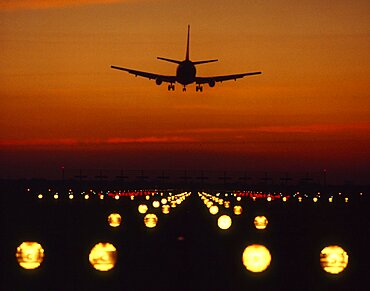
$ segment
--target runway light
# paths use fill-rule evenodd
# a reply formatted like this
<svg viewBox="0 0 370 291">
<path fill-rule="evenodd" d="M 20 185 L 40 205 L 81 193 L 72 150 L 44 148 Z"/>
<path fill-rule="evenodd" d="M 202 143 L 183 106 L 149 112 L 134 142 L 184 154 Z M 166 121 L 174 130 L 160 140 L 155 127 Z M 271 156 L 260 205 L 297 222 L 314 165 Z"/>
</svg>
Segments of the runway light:
<svg viewBox="0 0 370 291">
<path fill-rule="evenodd" d="M 151 228 L 157 227 L 156 226 L 156 225 L 158 221 L 158 219 L 156 215 L 154 214 L 147 214 L 144 218 L 144 222 L 146 226 L 146 227 Z"/>
<path fill-rule="evenodd" d="M 120 214 L 116 213 L 113 213 L 108 216 L 108 221 L 109 225 L 113 227 L 117 227 L 120 226 L 122 218 L 121 220 L 121 218 Z"/>
<path fill-rule="evenodd" d="M 166 198 L 162 198 L 161 201 L 162 204 L 167 204 L 167 199 Z"/>
<path fill-rule="evenodd" d="M 209 212 L 213 215 L 217 214 L 219 211 L 219 210 L 218 206 L 214 205 L 209 208 Z"/>
<path fill-rule="evenodd" d="M 89 199 L 89 195 L 87 193 L 84 197 L 85 200 L 88 200 Z"/>
<path fill-rule="evenodd" d="M 314 196 L 313 201 L 315 204 L 318 200 L 318 198 L 316 197 L 315 198 Z"/>
<path fill-rule="evenodd" d="M 230 227 L 232 223 L 232 218 L 231 220 L 230 216 L 226 215 L 223 215 L 218 218 L 218 227 L 221 229 L 225 230 L 229 228 L 230 228 Z"/>
<path fill-rule="evenodd" d="M 252 272 L 262 272 L 266 270 L 270 264 L 271 262 L 271 255 L 269 251 L 266 247 L 262 245 L 255 244 L 247 247 L 245 249 L 242 256 L 242 262 L 246 269 Z"/>
<path fill-rule="evenodd" d="M 142 204 L 138 206 L 138 209 L 139 213 L 144 214 L 146 213 L 148 209 L 147 205 L 143 204 Z"/>
<path fill-rule="evenodd" d="M 70 194 L 69 197 L 70 201 L 71 200 L 74 198 L 73 194 Z"/>
<path fill-rule="evenodd" d="M 261 230 L 266 228 L 268 223 L 268 221 L 266 217 L 264 216 L 256 216 L 254 220 L 254 224 L 256 228 L 257 229 Z"/>
<path fill-rule="evenodd" d="M 271 196 L 268 196 L 267 199 L 268 202 L 271 202 L 272 200 Z"/>
<path fill-rule="evenodd" d="M 243 210 L 241 206 L 239 205 L 235 205 L 237 206 L 234 206 L 233 210 L 235 215 L 241 215 Z"/>
<path fill-rule="evenodd" d="M 323 249 L 320 254 L 320 264 L 323 269 L 327 272 L 331 274 L 338 274 L 344 270 L 347 267 L 348 263 L 348 256 L 346 252 L 339 246 L 333 245 L 335 246 L 328 246 Z"/>
<path fill-rule="evenodd" d="M 42 199 L 43 197 L 44 196 L 40 193 L 39 195 L 38 193 L 38 199 Z"/>
<path fill-rule="evenodd" d="M 29 270 L 38 268 L 42 262 L 44 257 L 44 251 L 42 247 L 39 243 L 35 242 L 23 242 L 17 249 L 16 253 L 16 257 L 19 264 L 22 268 L 27 269 Z"/>
<path fill-rule="evenodd" d="M 120 196 L 119 195 L 115 195 L 114 199 L 115 198 L 117 200 L 119 200 Z"/>
<path fill-rule="evenodd" d="M 237 200 L 239 203 L 241 201 L 241 197 L 237 197 L 236 201 Z"/>
<path fill-rule="evenodd" d="M 329 202 L 332 203 L 333 201 L 333 197 L 329 197 Z"/>
<path fill-rule="evenodd" d="M 56 201 L 59 197 L 60 196 L 56 193 L 55 195 L 54 193 L 54 199 L 56 199 Z"/>
<path fill-rule="evenodd" d="M 163 205 L 162 208 L 162 213 L 165 214 L 169 214 L 171 206 L 170 208 L 170 205 L 166 204 L 167 205 Z"/>
<path fill-rule="evenodd" d="M 117 257 L 117 253 L 116 249 L 112 244 L 108 243 L 97 243 L 91 250 L 89 256 L 89 260 L 91 264 L 96 270 L 101 271 L 108 271 L 112 269 L 115 265 Z"/>
<path fill-rule="evenodd" d="M 160 202 L 155 200 L 155 202 L 154 200 L 152 204 L 154 208 L 156 208 L 160 207 Z"/>
</svg>

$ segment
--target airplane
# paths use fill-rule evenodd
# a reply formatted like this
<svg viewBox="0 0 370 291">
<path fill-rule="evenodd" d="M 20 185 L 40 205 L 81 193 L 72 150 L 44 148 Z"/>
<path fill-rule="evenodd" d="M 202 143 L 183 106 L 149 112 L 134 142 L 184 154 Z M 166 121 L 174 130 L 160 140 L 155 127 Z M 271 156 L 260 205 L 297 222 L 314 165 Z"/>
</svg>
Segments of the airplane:
<svg viewBox="0 0 370 291">
<path fill-rule="evenodd" d="M 216 76 L 206 77 L 196 77 L 196 65 L 214 62 L 218 61 L 217 59 L 198 61 L 191 61 L 189 57 L 189 45 L 190 25 L 188 25 L 186 54 L 185 60 L 181 61 L 161 57 L 157 57 L 157 59 L 177 64 L 177 70 L 175 76 L 162 75 L 148 72 L 140 71 L 111 65 L 111 68 L 119 70 L 125 71 L 136 76 L 147 78 L 150 80 L 154 79 L 157 85 L 161 85 L 164 81 L 165 82 L 169 83 L 168 88 L 169 91 L 174 91 L 175 87 L 174 85 L 176 82 L 183 85 L 183 91 L 186 92 L 186 86 L 193 83 L 196 83 L 196 92 L 203 92 L 203 84 L 207 84 L 211 87 L 215 86 L 216 82 L 221 82 L 229 80 L 236 80 L 243 77 L 253 75 L 257 75 L 262 73 L 260 72 L 253 72 L 237 74 Z"/>
</svg>

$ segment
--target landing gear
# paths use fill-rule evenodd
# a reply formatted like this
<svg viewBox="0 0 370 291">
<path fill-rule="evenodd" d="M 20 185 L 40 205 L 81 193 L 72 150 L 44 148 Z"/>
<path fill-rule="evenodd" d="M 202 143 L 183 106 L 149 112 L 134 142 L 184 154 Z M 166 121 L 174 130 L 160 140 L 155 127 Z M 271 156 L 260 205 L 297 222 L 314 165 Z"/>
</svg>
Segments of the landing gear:
<svg viewBox="0 0 370 291">
<path fill-rule="evenodd" d="M 184 92 L 186 92 L 186 87 L 184 86 L 182 90 Z"/>
<path fill-rule="evenodd" d="M 175 86 L 173 84 L 169 84 L 168 87 L 168 91 L 172 91 L 170 90 L 174 91 L 175 90 Z"/>
<path fill-rule="evenodd" d="M 197 91 L 202 92 L 203 90 L 203 85 L 202 87 L 199 83 L 196 87 L 196 92 L 199 92 Z"/>
</svg>

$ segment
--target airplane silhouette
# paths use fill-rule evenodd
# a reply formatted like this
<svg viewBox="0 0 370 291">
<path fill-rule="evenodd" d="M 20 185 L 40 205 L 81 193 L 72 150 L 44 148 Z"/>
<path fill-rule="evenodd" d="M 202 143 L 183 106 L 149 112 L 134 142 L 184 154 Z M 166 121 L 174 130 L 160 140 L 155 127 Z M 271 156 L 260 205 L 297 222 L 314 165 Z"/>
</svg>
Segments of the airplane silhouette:
<svg viewBox="0 0 370 291">
<path fill-rule="evenodd" d="M 206 77 L 196 77 L 196 65 L 214 62 L 219 61 L 216 59 L 210 60 L 196 61 L 194 62 L 190 60 L 189 55 L 189 45 L 190 25 L 188 25 L 187 41 L 186 56 L 185 60 L 181 61 L 160 57 L 157 57 L 158 59 L 178 64 L 177 70 L 175 76 L 170 76 L 141 71 L 121 67 L 113 66 L 112 64 L 111 68 L 119 70 L 125 71 L 136 76 L 144 77 L 150 79 L 154 79 L 157 85 L 161 85 L 164 81 L 165 82 L 169 83 L 168 90 L 175 90 L 174 82 L 175 84 L 177 82 L 183 85 L 183 91 L 186 91 L 186 86 L 195 82 L 196 84 L 196 91 L 203 92 L 203 84 L 207 84 L 211 87 L 214 87 L 216 82 L 221 82 L 229 80 L 235 80 L 241 78 L 245 76 L 256 75 L 261 74 L 261 72 L 253 72 L 229 75 L 216 76 Z"/>
</svg>

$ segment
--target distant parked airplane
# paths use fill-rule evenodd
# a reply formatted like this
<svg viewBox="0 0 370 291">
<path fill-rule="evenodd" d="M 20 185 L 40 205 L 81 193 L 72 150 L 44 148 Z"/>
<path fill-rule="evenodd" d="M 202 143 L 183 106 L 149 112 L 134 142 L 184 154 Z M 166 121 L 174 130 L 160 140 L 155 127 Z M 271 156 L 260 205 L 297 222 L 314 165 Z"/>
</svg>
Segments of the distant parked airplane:
<svg viewBox="0 0 370 291">
<path fill-rule="evenodd" d="M 189 42 L 190 26 L 188 26 L 186 56 L 185 60 L 181 61 L 160 57 L 157 57 L 158 59 L 178 64 L 177 70 L 175 76 L 169 76 L 146 72 L 115 66 L 111 66 L 111 68 L 125 71 L 136 76 L 144 77 L 150 79 L 154 79 L 157 85 L 161 85 L 163 81 L 169 83 L 168 90 L 175 90 L 174 82 L 175 84 L 177 82 L 183 85 L 183 91 L 186 91 L 186 86 L 195 82 L 196 84 L 196 91 L 202 92 L 203 88 L 202 84 L 208 83 L 209 87 L 214 87 L 216 82 L 221 82 L 229 80 L 235 80 L 241 78 L 245 76 L 261 74 L 261 72 L 253 72 L 229 75 L 206 77 L 196 77 L 196 65 L 218 61 L 217 59 L 200 61 L 196 61 L 194 62 L 189 59 Z"/>
</svg>

